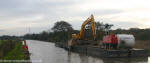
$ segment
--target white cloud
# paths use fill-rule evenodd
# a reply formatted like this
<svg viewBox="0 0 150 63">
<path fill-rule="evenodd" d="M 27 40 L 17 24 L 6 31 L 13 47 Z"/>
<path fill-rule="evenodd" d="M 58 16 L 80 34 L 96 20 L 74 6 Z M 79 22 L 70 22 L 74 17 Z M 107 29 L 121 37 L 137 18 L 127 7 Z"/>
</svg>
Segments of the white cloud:
<svg viewBox="0 0 150 63">
<path fill-rule="evenodd" d="M 73 28 L 78 29 L 80 29 L 80 27 L 84 20 L 85 20 L 91 15 L 89 14 L 93 14 L 95 15 L 95 19 L 96 21 L 100 21 L 106 23 L 111 23 L 115 25 L 114 28 L 127 28 L 134 27 L 145 28 L 149 28 L 150 26 L 150 15 L 149 10 L 150 12 L 150 7 L 149 0 L 15 0 L 11 1 L 7 0 L 4 0 L 0 1 L 0 30 L 4 30 L 2 31 L 0 31 L 0 35 L 21 35 L 26 34 L 29 26 L 32 30 L 32 32 L 41 32 L 42 30 L 46 30 L 51 28 L 54 24 L 56 22 L 62 20 L 64 20 L 68 22 L 73 25 Z"/>
</svg>

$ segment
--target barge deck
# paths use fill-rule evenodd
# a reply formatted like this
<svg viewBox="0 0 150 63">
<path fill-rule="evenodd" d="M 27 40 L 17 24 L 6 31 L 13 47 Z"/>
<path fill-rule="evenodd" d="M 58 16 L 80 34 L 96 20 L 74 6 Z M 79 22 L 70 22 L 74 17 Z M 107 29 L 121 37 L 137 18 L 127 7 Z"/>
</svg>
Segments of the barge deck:
<svg viewBox="0 0 150 63">
<path fill-rule="evenodd" d="M 88 56 L 98 57 L 103 58 L 125 58 L 132 57 L 130 58 L 144 57 L 148 57 L 148 51 L 144 49 L 133 49 L 135 48 L 128 50 L 107 50 L 99 47 L 87 46 L 81 46 L 77 45 L 79 46 L 75 45 L 77 46 L 72 46 L 70 49 L 70 51 L 78 53 L 84 54 Z M 55 46 L 63 48 L 67 50 L 68 50 L 68 46 L 66 44 L 60 43 L 55 43 Z"/>
</svg>

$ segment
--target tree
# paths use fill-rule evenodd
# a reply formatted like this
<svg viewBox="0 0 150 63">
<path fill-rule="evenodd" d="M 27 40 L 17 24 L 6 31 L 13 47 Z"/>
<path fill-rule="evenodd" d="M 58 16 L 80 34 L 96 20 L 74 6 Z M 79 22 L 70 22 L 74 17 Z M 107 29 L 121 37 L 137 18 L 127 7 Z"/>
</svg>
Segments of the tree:
<svg viewBox="0 0 150 63">
<path fill-rule="evenodd" d="M 105 34 L 104 29 L 104 24 L 101 22 L 95 22 L 96 34 L 96 39 L 98 40 L 102 39 L 102 38 L 104 35 Z M 91 25 L 89 22 L 85 27 L 85 38 L 92 39 L 93 39 L 93 37 Z"/>
<path fill-rule="evenodd" d="M 73 30 L 72 26 L 70 26 L 72 25 L 64 21 L 58 21 L 60 22 L 56 22 L 54 26 L 53 25 L 52 29 L 54 32 L 55 37 L 54 35 L 55 40 L 62 42 L 67 42 L 67 40 L 71 38 L 72 32 L 71 34 L 71 30 Z"/>
<path fill-rule="evenodd" d="M 98 30 L 104 30 L 104 24 L 101 22 L 95 22 L 96 30 L 100 31 Z"/>
<path fill-rule="evenodd" d="M 56 32 L 64 31 L 68 31 L 68 29 L 72 29 L 72 28 L 71 24 L 68 23 L 64 21 L 59 21 L 61 22 L 56 22 L 54 26 L 52 28 L 53 31 L 58 31 Z"/>
<path fill-rule="evenodd" d="M 44 31 L 41 33 L 40 34 L 40 40 L 48 40 L 48 32 Z"/>
<path fill-rule="evenodd" d="M 96 30 L 97 35 L 96 33 L 97 38 L 96 36 L 97 41 L 98 40 L 101 40 L 102 38 L 105 34 L 104 30 L 104 26 L 103 22 L 95 22 Z"/>
</svg>

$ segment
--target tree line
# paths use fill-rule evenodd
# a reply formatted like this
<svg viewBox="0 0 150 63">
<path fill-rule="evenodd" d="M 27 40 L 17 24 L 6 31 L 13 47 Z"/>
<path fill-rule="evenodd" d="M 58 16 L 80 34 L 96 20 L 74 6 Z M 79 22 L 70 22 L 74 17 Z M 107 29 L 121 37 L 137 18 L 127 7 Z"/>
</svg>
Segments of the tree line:
<svg viewBox="0 0 150 63">
<path fill-rule="evenodd" d="M 67 42 L 70 38 L 71 40 L 71 35 L 77 33 L 81 32 L 79 31 L 81 30 L 74 30 L 72 26 L 72 25 L 65 21 L 58 21 L 58 23 L 57 21 L 51 29 L 51 31 L 44 31 L 40 33 L 32 33 L 26 34 L 23 36 L 18 37 L 14 36 L 1 36 L 0 38 L 1 40 L 4 39 L 2 40 L 7 39 L 18 39 L 22 38 L 27 39 L 39 40 L 53 42 Z M 131 28 L 127 30 L 125 29 L 119 29 L 121 28 L 114 30 L 110 30 L 111 33 L 116 34 L 132 34 L 134 35 L 136 40 L 150 40 L 150 28 L 148 29 L 147 29 Z M 100 22 L 95 22 L 96 30 L 97 40 L 101 40 L 103 36 L 107 35 L 105 33 L 105 28 L 104 30 L 103 25 L 105 25 L 104 23 Z M 85 28 L 86 29 L 85 31 L 85 35 L 88 35 L 86 36 L 92 39 L 92 33 L 90 25 L 91 26 L 89 23 Z"/>
<path fill-rule="evenodd" d="M 70 39 L 72 34 L 77 33 L 81 32 L 79 31 L 81 30 L 75 30 L 71 27 L 73 26 L 67 22 L 63 21 L 58 21 L 60 22 L 56 22 L 54 26 L 51 28 L 52 32 L 44 31 L 38 34 L 28 34 L 24 35 L 25 40 L 26 39 L 30 39 L 39 40 L 53 42 L 66 42 Z M 136 40 L 150 40 L 150 36 L 149 32 L 150 34 L 150 29 L 143 29 L 135 28 L 131 28 L 127 30 L 125 29 L 119 29 L 121 28 L 114 30 L 110 30 L 111 33 L 116 34 L 132 34 L 134 35 Z M 101 26 L 105 25 L 104 23 L 100 22 L 95 22 L 96 27 L 97 39 L 97 40 L 101 40 L 104 35 L 105 37 L 105 29 Z M 84 32 L 87 33 L 84 35 L 89 35 L 89 37 L 91 37 L 93 36 L 88 34 L 91 33 L 92 35 L 92 31 L 89 29 L 91 29 L 89 25 L 85 27 L 88 29 Z"/>
</svg>

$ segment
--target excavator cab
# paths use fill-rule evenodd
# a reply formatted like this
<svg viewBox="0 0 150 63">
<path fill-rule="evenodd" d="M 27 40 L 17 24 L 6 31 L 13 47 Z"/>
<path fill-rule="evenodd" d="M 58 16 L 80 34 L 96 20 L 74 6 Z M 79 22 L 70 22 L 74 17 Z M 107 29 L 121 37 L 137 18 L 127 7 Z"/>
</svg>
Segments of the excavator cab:
<svg viewBox="0 0 150 63">
<path fill-rule="evenodd" d="M 91 25 L 92 27 L 92 25 L 90 23 L 86 25 L 85 28 L 85 32 L 84 36 L 85 40 L 94 40 L 94 37 L 92 33 L 93 32 L 92 29 Z"/>
<path fill-rule="evenodd" d="M 72 38 L 75 39 L 84 40 L 85 38 L 85 26 L 89 24 L 91 24 L 92 31 L 93 37 L 95 40 L 96 38 L 96 32 L 95 27 L 94 16 L 92 14 L 88 19 L 83 22 L 81 29 L 79 34 L 72 34 Z"/>
<path fill-rule="evenodd" d="M 87 45 L 88 44 L 95 43 L 92 41 L 96 40 L 96 31 L 95 24 L 94 17 L 92 14 L 88 19 L 84 21 L 81 27 L 80 33 L 78 34 L 72 34 L 72 42 L 76 42 L 75 43 L 80 45 L 83 44 L 81 45 L 85 44 Z M 92 35 L 94 36 L 92 36 L 93 40 L 91 40 L 88 38 L 86 38 L 87 34 L 88 34 L 90 33 L 86 33 L 87 29 L 86 31 L 86 26 L 90 24 L 90 27 L 92 31 L 91 34 Z M 89 35 L 89 36 L 90 36 L 91 35 Z"/>
</svg>

